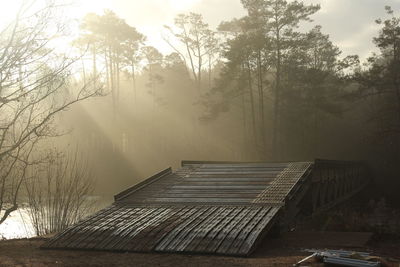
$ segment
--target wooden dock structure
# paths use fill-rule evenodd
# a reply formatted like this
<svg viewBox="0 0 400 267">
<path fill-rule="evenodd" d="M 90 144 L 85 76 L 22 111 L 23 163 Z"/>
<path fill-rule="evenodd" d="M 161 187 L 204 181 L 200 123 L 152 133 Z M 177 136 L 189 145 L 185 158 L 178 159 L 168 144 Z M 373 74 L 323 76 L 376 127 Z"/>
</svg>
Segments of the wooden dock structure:
<svg viewBox="0 0 400 267">
<path fill-rule="evenodd" d="M 183 161 L 181 168 L 173 172 L 171 167 L 116 195 L 113 204 L 60 233 L 46 243 L 42 248 L 57 249 L 86 249 L 116 251 L 145 252 L 201 253 L 243 256 L 248 256 L 274 225 L 285 228 L 305 209 L 316 212 L 328 209 L 349 198 L 361 190 L 369 181 L 367 169 L 364 163 L 339 161 L 316 160 L 312 162 L 298 162 L 276 163 L 259 162 L 255 163 Z"/>
</svg>

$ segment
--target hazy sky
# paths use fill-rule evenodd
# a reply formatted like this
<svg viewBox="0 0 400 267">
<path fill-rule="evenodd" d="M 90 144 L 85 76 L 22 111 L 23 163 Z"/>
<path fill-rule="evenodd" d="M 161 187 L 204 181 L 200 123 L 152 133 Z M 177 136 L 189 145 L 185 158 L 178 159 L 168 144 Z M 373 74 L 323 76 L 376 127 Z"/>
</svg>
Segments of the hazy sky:
<svg viewBox="0 0 400 267">
<path fill-rule="evenodd" d="M 100 2 L 112 9 L 121 17 L 125 19 L 130 25 L 134 26 L 147 35 L 150 44 L 157 47 L 164 52 L 169 52 L 168 48 L 163 42 L 161 38 L 162 25 L 172 23 L 175 15 L 179 13 L 192 11 L 203 14 L 204 18 L 212 27 L 216 27 L 220 21 L 243 16 L 245 13 L 239 0 L 122 0 L 115 0 L 111 1 L 104 0 L 97 1 L 96 8 L 98 9 L 102 8 Z M 358 54 L 363 58 L 367 57 L 374 48 L 372 41 L 372 37 L 376 35 L 378 31 L 378 26 L 374 23 L 375 19 L 385 16 L 384 5 L 390 5 L 396 12 L 400 12 L 400 0 L 306 0 L 307 3 L 321 4 L 321 10 L 313 16 L 315 23 L 322 25 L 324 32 L 329 34 L 336 45 L 340 47 L 344 55 L 351 54 Z"/>
<path fill-rule="evenodd" d="M 75 1 L 80 6 L 72 11 L 71 15 L 77 17 L 89 12 L 101 13 L 104 8 L 112 9 L 115 13 L 148 37 L 148 44 L 156 47 L 164 53 L 172 52 L 161 38 L 161 33 L 164 24 L 172 24 L 175 16 L 180 13 L 193 11 L 202 14 L 205 20 L 214 28 L 223 20 L 227 20 L 245 15 L 245 11 L 242 7 L 240 0 L 65 0 L 66 2 Z M 375 49 L 371 38 L 377 34 L 379 28 L 374 22 L 376 18 L 385 17 L 384 5 L 390 5 L 400 17 L 400 0 L 305 0 L 306 3 L 321 4 L 321 10 L 313 16 L 315 23 L 322 25 L 324 33 L 328 33 L 333 41 L 343 51 L 343 55 L 358 54 L 364 59 Z M 21 0 L 0 0 L 9 4 L 2 5 L 10 7 L 8 10 L 3 8 L 0 13 L 10 14 L 9 9 Z"/>
</svg>

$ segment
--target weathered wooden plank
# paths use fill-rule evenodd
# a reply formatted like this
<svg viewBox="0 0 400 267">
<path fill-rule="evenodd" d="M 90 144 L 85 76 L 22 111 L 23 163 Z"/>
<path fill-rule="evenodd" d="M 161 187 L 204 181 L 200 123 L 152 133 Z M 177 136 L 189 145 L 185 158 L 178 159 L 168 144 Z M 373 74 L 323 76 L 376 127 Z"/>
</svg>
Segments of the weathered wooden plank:
<svg viewBox="0 0 400 267">
<path fill-rule="evenodd" d="M 217 225 L 213 227 L 213 229 L 203 238 L 199 244 L 196 249 L 197 252 L 206 252 L 206 250 L 210 245 L 211 242 L 215 239 L 222 229 L 223 229 L 230 223 L 232 219 L 238 215 L 243 209 L 243 207 L 228 207 L 227 210 L 231 211 L 220 221 L 219 221 Z"/>
<path fill-rule="evenodd" d="M 272 207 L 268 212 L 256 226 L 250 233 L 244 241 L 241 246 L 238 252 L 237 253 L 241 255 L 248 255 L 249 253 L 253 248 L 262 231 L 271 223 L 271 221 L 280 209 L 280 208 L 276 207 Z"/>
<path fill-rule="evenodd" d="M 199 171 L 191 173 L 190 177 L 191 176 L 198 175 L 207 175 L 211 176 L 211 175 L 215 176 L 220 175 L 235 175 L 250 176 L 258 174 L 262 175 L 266 174 L 273 175 L 277 175 L 282 172 L 280 171 L 241 171 L 239 168 L 238 170 L 226 171 Z"/>
<path fill-rule="evenodd" d="M 236 181 L 205 181 L 189 182 L 185 182 L 187 181 L 179 183 L 179 186 L 213 186 L 211 187 L 220 186 L 245 186 L 252 185 L 261 186 L 264 188 L 271 182 L 267 181 L 244 181 L 240 182 Z"/>
<path fill-rule="evenodd" d="M 65 244 L 65 247 L 73 248 L 79 246 L 80 242 L 101 228 L 102 226 L 107 224 L 111 218 L 115 217 L 118 212 L 125 212 L 126 209 L 124 207 L 120 207 L 117 209 L 115 209 L 111 212 L 103 216 L 99 216 L 94 223 L 93 223 L 82 228 L 78 228 L 73 237 L 70 238 L 70 242 L 67 243 L 69 244 Z"/>
<path fill-rule="evenodd" d="M 175 193 L 179 194 L 184 193 L 208 193 L 206 192 L 215 193 L 222 193 L 226 192 L 229 193 L 246 192 L 251 193 L 263 191 L 259 189 L 261 188 L 256 189 L 248 188 L 247 189 L 243 188 L 244 189 L 236 188 L 232 188 L 223 190 L 215 188 L 209 189 L 198 188 L 190 189 L 178 189 L 172 188 L 164 191 L 160 190 L 148 191 L 145 192 L 156 192 Z"/>
<path fill-rule="evenodd" d="M 228 254 L 232 254 L 232 255 L 236 254 L 247 237 L 253 230 L 256 226 L 263 218 L 268 212 L 271 208 L 267 207 L 269 208 L 261 208 L 258 213 L 256 213 L 240 231 L 238 235 L 237 235 L 227 251 L 225 252 Z"/>
<path fill-rule="evenodd" d="M 250 212 L 250 208 L 246 207 L 241 210 L 241 211 L 238 215 L 232 218 L 232 219 L 218 234 L 210 243 L 208 247 L 207 247 L 205 251 L 208 252 L 217 252 L 217 250 L 221 245 L 229 234 L 244 217 Z M 226 246 L 227 241 L 224 246 Z"/>
<path fill-rule="evenodd" d="M 79 223 L 73 226 L 72 226 L 58 234 L 45 244 L 44 247 L 60 247 L 64 246 L 69 243 L 70 238 L 73 238 L 75 233 L 79 231 L 83 228 L 87 226 L 92 224 L 94 221 L 98 220 L 99 217 L 104 216 L 115 211 L 115 210 L 120 208 L 113 205 L 97 212 L 91 216 L 85 219 Z"/>
<path fill-rule="evenodd" d="M 117 250 L 121 250 L 125 251 L 127 250 L 126 246 L 133 238 L 135 236 L 143 229 L 155 223 L 167 213 L 169 213 L 171 209 L 168 207 L 158 207 L 149 214 L 142 219 L 138 223 L 131 227 L 130 231 L 128 230 L 125 236 L 117 243 L 113 245 L 113 248 Z"/>
<path fill-rule="evenodd" d="M 164 170 L 141 182 L 125 190 L 114 196 L 115 201 L 116 200 L 120 200 L 127 197 L 131 194 L 143 187 L 147 186 L 150 184 L 155 182 L 163 177 L 167 175 L 171 175 L 172 173 L 172 169 L 170 168 L 168 168 Z"/>
<path fill-rule="evenodd" d="M 163 190 L 151 191 L 145 191 L 148 192 L 153 192 L 155 193 L 162 192 L 174 194 L 178 194 L 189 193 L 187 194 L 196 193 L 203 194 L 208 192 L 213 193 L 237 193 L 244 192 L 249 193 L 253 193 L 263 191 L 259 189 L 242 189 L 242 190 L 235 188 L 227 190 L 213 189 L 205 189 L 199 188 L 197 189 L 191 189 L 187 190 L 183 189 L 174 189 L 162 191 Z"/>
<path fill-rule="evenodd" d="M 209 207 L 205 208 L 196 207 L 192 207 L 189 212 L 185 215 L 185 220 L 174 229 L 169 234 L 164 237 L 156 247 L 155 250 L 158 251 L 166 251 L 167 248 L 171 242 L 173 242 L 183 229 L 191 223 L 199 216 L 203 213 L 210 209 Z"/>
<path fill-rule="evenodd" d="M 180 198 L 184 199 L 189 198 L 206 198 L 204 199 L 211 198 L 231 198 L 233 199 L 238 198 L 249 199 L 253 200 L 255 196 L 258 196 L 257 192 L 251 193 L 247 192 L 243 193 L 235 192 L 229 192 L 218 194 L 214 193 L 210 193 L 208 194 L 205 192 L 189 194 L 182 194 L 182 196 L 177 193 L 176 194 L 168 193 L 164 193 L 160 192 L 158 197 L 157 198 L 157 199 L 162 198 L 160 199 L 167 198 Z M 135 200 L 140 201 L 144 201 L 154 200 L 154 198 L 147 198 L 143 195 L 142 195 L 135 197 Z M 126 201 L 128 202 L 120 202 L 123 203 L 130 203 L 130 201 Z"/>
<path fill-rule="evenodd" d="M 267 177 L 259 175 L 261 176 L 259 177 L 252 176 L 250 177 L 239 176 L 235 177 L 230 176 L 224 177 L 219 176 L 199 177 L 193 177 L 195 176 L 188 177 L 183 180 L 185 182 L 269 182 L 276 178 L 274 177 Z"/>
<path fill-rule="evenodd" d="M 187 234 L 189 234 L 191 230 L 195 228 L 205 219 L 218 208 L 216 207 L 207 207 L 205 211 L 200 213 L 199 216 L 193 216 L 193 220 L 190 220 L 190 223 L 181 228 L 179 232 L 174 238 L 168 245 L 165 250 L 166 251 L 176 251 L 176 249 L 179 245 L 185 238 Z"/>
<path fill-rule="evenodd" d="M 68 246 L 68 247 L 73 248 L 83 248 L 87 245 L 85 244 L 92 242 L 96 237 L 100 233 L 106 229 L 107 229 L 108 225 L 111 223 L 122 214 L 129 211 L 130 210 L 124 207 L 108 215 L 110 216 L 101 217 L 93 224 L 84 229 L 78 238 L 76 236 L 74 239 Z"/>
<path fill-rule="evenodd" d="M 289 163 L 233 163 L 231 164 L 202 164 L 200 168 L 216 168 L 220 167 L 224 168 L 226 167 L 233 168 L 250 167 L 255 168 L 259 167 L 263 168 L 268 167 L 284 167 Z"/>
<path fill-rule="evenodd" d="M 103 230 L 99 232 L 95 235 L 91 236 L 91 238 L 85 241 L 82 245 L 84 248 L 93 249 L 103 249 L 105 245 L 104 242 L 107 240 L 115 238 L 115 237 L 120 230 L 125 225 L 126 221 L 130 220 L 134 220 L 135 216 L 137 216 L 137 210 L 129 208 L 127 213 L 119 214 L 119 216 L 115 219 L 114 217 L 113 221 L 108 224 Z"/>
<path fill-rule="evenodd" d="M 186 248 L 189 244 L 196 236 L 200 234 L 208 228 L 208 224 L 217 218 L 218 216 L 224 209 L 223 207 L 215 207 L 215 209 L 206 216 L 200 216 L 197 224 L 193 224 L 193 228 L 188 231 L 186 235 L 182 237 L 182 239 L 179 243 L 174 249 L 176 251 L 185 251 L 187 252 L 191 250 L 186 250 Z"/>
<path fill-rule="evenodd" d="M 160 192 L 159 197 L 164 198 L 239 198 L 237 197 L 246 198 L 252 198 L 257 195 L 255 191 L 255 193 L 248 193 L 230 192 L 226 192 L 218 194 L 216 193 L 199 192 L 189 193 L 182 193 L 178 195 L 177 193 L 169 193 L 171 192 L 164 193 Z M 145 196 L 144 196 L 140 196 L 136 199 L 145 198 Z"/>
<path fill-rule="evenodd" d="M 227 254 L 232 243 L 233 243 L 240 232 L 249 222 L 261 209 L 260 207 L 256 208 L 249 208 L 250 210 L 247 215 L 242 218 L 235 226 L 225 238 L 224 240 L 218 249 L 217 252 L 223 254 Z"/>
<path fill-rule="evenodd" d="M 261 185 L 263 186 L 244 185 L 234 186 L 236 185 L 227 186 L 229 185 L 223 186 L 185 186 L 175 185 L 170 188 L 177 189 L 192 189 L 190 190 L 197 189 L 238 189 L 245 189 L 243 190 L 250 189 L 263 189 L 267 186 Z"/>
<path fill-rule="evenodd" d="M 184 207 L 183 209 L 177 209 L 175 214 L 172 215 L 167 219 L 156 227 L 154 229 L 150 234 L 146 236 L 146 240 L 134 249 L 137 251 L 150 251 L 154 250 L 155 246 L 168 234 L 174 229 L 181 223 L 185 220 L 188 215 L 186 214 L 192 209 L 188 207 Z M 131 247 L 130 250 L 134 250 Z"/>
<path fill-rule="evenodd" d="M 95 248 L 102 238 L 107 235 L 112 228 L 116 221 L 120 220 L 121 216 L 123 218 L 126 214 L 130 214 L 133 210 L 127 207 L 123 207 L 125 208 L 120 210 L 119 211 L 114 213 L 114 216 L 110 217 L 102 223 L 100 224 L 95 223 L 97 224 L 94 225 L 98 227 L 94 227 L 88 231 L 92 233 L 91 234 L 81 239 L 77 245 L 80 248 Z M 95 230 L 92 229 L 95 228 Z"/>
<path fill-rule="evenodd" d="M 241 179 L 245 181 L 249 181 L 253 180 L 255 181 L 259 180 L 264 181 L 271 181 L 273 180 L 278 176 L 274 174 L 264 173 L 247 175 L 232 173 L 233 174 L 225 175 L 204 175 L 206 174 L 200 175 L 191 175 L 183 178 L 179 181 L 191 181 L 191 179 L 197 179 L 201 181 L 204 180 L 208 179 L 213 180 L 211 179 L 231 180 L 239 180 Z"/>
<path fill-rule="evenodd" d="M 128 221 L 135 221 L 137 217 L 141 214 L 142 208 L 131 208 L 130 212 L 123 215 L 115 221 L 114 225 L 110 228 L 110 231 L 108 235 L 103 235 L 103 237 L 101 241 L 96 246 L 96 248 L 103 249 L 105 249 L 108 244 L 109 243 L 124 230 L 126 225 Z"/>
<path fill-rule="evenodd" d="M 103 244 L 103 248 L 108 250 L 115 249 L 115 246 L 122 242 L 133 229 L 143 221 L 148 219 L 146 218 L 151 215 L 158 208 L 148 208 L 144 207 L 135 213 L 135 218 L 130 220 L 126 221 L 126 224 L 118 231 L 117 235 L 116 235 L 105 244 Z"/>
<path fill-rule="evenodd" d="M 151 221 L 138 227 L 138 233 L 132 238 L 128 240 L 124 246 L 124 250 L 131 251 L 136 251 L 149 252 L 146 245 L 153 236 L 157 234 L 160 229 L 159 228 L 160 224 L 162 227 L 166 222 L 168 223 L 170 218 L 182 210 L 184 208 L 169 207 L 164 213 L 160 214 L 155 218 Z"/>
<path fill-rule="evenodd" d="M 149 198 L 144 202 L 160 202 L 181 203 L 179 202 L 188 203 L 186 202 L 195 203 L 212 203 L 210 202 L 219 203 L 247 203 L 252 201 L 252 199 L 246 198 L 191 198 L 187 197 L 189 198 Z"/>
<path fill-rule="evenodd" d="M 188 242 L 187 246 L 183 249 L 183 251 L 190 252 L 197 251 L 197 247 L 200 243 L 207 235 L 212 229 L 222 221 L 223 221 L 226 216 L 231 213 L 232 209 L 230 208 L 224 207 L 220 207 L 217 211 L 213 213 L 210 217 L 195 229 L 195 234 L 190 238 L 186 238 L 185 242 Z"/>
<path fill-rule="evenodd" d="M 200 167 L 192 171 L 206 171 L 208 170 L 213 171 L 217 171 L 222 170 L 220 171 L 228 170 L 226 171 L 237 170 L 256 170 L 254 171 L 261 170 L 275 170 L 285 168 L 286 166 L 267 167 L 265 166 L 247 166 L 242 165 L 238 166 L 218 166 L 210 167 L 204 166 Z"/>
<path fill-rule="evenodd" d="M 220 190 L 222 193 L 226 190 L 234 190 L 239 191 L 241 187 L 244 190 L 263 190 L 269 186 L 269 184 L 261 184 L 249 185 L 249 186 L 245 183 L 241 183 L 237 185 L 233 184 L 235 183 L 229 184 L 224 184 L 213 186 L 206 186 L 189 184 L 185 185 L 181 185 L 178 183 L 179 184 L 174 184 L 157 187 L 155 187 L 149 188 L 127 198 L 126 199 L 131 199 L 135 197 L 135 196 L 145 192 L 151 192 L 162 191 L 167 192 L 175 190 L 187 191 L 192 190 L 192 191 L 201 190 L 208 190 L 212 191 L 213 190 L 215 191 Z M 121 201 L 125 200 L 125 199 L 121 200 Z"/>
<path fill-rule="evenodd" d="M 269 168 L 229 168 L 209 169 L 204 169 L 200 168 L 190 173 L 191 175 L 195 174 L 210 173 L 217 173 L 215 174 L 222 173 L 266 173 L 268 172 L 273 173 L 280 172 L 280 171 L 285 168 L 273 168 L 275 169 Z"/>
</svg>

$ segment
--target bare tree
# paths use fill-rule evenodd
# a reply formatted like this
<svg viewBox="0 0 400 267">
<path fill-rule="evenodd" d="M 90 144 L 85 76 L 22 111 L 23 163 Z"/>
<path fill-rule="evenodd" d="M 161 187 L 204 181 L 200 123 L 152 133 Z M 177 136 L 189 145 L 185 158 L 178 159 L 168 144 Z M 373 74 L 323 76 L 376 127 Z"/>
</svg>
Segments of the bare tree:
<svg viewBox="0 0 400 267">
<path fill-rule="evenodd" d="M 55 42 L 61 38 L 65 38 L 65 25 L 61 22 L 57 13 L 60 7 L 53 1 L 47 1 L 42 6 L 38 0 L 23 1 L 14 19 L 0 31 L 0 224 L 4 221 L 10 214 L 18 208 L 18 196 L 29 165 L 36 164 L 31 159 L 31 153 L 40 141 L 46 138 L 58 135 L 54 122 L 56 115 L 73 104 L 93 96 L 100 95 L 102 90 L 93 86 L 93 81 L 89 82 L 78 88 L 72 88 L 71 83 L 73 76 L 74 65 L 80 57 L 73 58 L 57 51 Z"/>
<path fill-rule="evenodd" d="M 202 74 L 203 67 L 208 65 L 209 71 L 214 60 L 215 55 L 218 51 L 218 41 L 214 32 L 209 29 L 209 25 L 203 21 L 202 15 L 195 13 L 189 13 L 188 15 L 184 14 L 179 14 L 175 19 L 175 23 L 174 27 L 165 25 L 164 27 L 168 30 L 170 36 L 173 36 L 175 40 L 179 41 L 180 45 L 184 45 L 182 50 L 179 45 L 174 44 L 173 40 L 166 35 L 163 38 L 172 49 L 181 56 L 189 70 L 188 71 L 192 76 L 199 90 L 201 88 Z"/>
<path fill-rule="evenodd" d="M 93 211 L 94 204 L 89 197 L 93 190 L 94 185 L 89 164 L 79 155 L 77 150 L 66 154 L 62 154 L 55 151 L 48 154 L 46 162 L 35 165 L 29 178 L 25 180 L 29 208 L 28 212 L 37 235 L 42 235 L 61 231 L 89 214 Z"/>
</svg>

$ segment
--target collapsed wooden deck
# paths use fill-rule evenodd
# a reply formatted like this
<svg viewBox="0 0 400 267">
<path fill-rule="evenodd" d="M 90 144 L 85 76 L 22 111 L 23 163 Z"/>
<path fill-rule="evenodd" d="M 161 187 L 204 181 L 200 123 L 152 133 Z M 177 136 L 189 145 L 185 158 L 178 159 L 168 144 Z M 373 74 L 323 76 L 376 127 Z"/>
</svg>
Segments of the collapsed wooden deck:
<svg viewBox="0 0 400 267">
<path fill-rule="evenodd" d="M 365 182 L 360 178 L 364 172 L 353 170 L 362 168 L 360 164 L 318 162 L 272 163 L 230 163 L 188 162 L 182 163 L 182 168 L 174 172 L 169 168 L 130 188 L 115 196 L 115 201 L 112 206 L 102 210 L 54 237 L 45 244 L 43 248 L 83 249 L 142 252 L 167 252 L 208 253 L 241 256 L 247 256 L 254 250 L 257 244 L 278 220 L 291 220 L 300 210 L 297 206 L 306 195 L 316 188 L 317 197 L 313 197 L 317 203 L 312 205 L 316 208 L 325 206 L 322 194 L 312 182 L 321 179 L 335 180 L 344 175 L 355 187 L 343 187 L 343 192 L 335 191 L 337 200 L 360 188 Z M 326 204 L 335 200 L 334 195 L 329 195 Z M 341 171 L 332 172 L 333 168 Z"/>
</svg>

